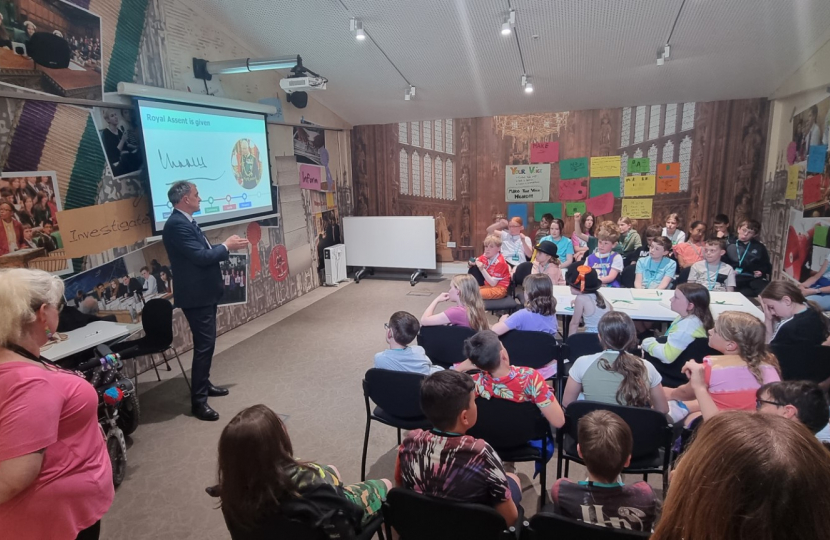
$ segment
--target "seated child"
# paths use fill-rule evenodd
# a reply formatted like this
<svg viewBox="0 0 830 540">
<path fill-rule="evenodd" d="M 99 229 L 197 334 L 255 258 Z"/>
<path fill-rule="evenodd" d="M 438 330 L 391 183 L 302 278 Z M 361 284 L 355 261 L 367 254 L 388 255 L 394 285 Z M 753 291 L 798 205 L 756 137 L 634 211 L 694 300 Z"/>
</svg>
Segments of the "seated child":
<svg viewBox="0 0 830 540">
<path fill-rule="evenodd" d="M 510 283 L 511 277 L 510 269 L 500 252 L 502 241 L 500 237 L 495 235 L 488 235 L 484 241 L 484 254 L 476 259 L 475 264 L 476 269 L 472 269 L 471 274 L 479 280 L 481 299 L 498 299 L 506 297 Z"/>
<path fill-rule="evenodd" d="M 672 246 L 671 242 L 668 237 L 660 236 L 653 239 L 650 245 L 650 256 L 647 258 L 641 258 L 636 263 L 635 289 L 657 289 L 664 290 L 668 288 L 671 283 L 676 271 L 676 263 L 667 256 L 671 252 Z"/>
<path fill-rule="evenodd" d="M 730 230 L 730 221 L 728 216 L 724 214 L 717 214 L 713 221 L 713 229 L 715 233 L 715 237 L 724 240 L 726 245 L 733 243 L 737 240 L 737 236 Z"/>
<path fill-rule="evenodd" d="M 687 241 L 676 244 L 673 249 L 674 254 L 680 268 L 689 268 L 695 263 L 703 259 L 703 252 L 705 248 L 706 226 L 702 221 L 694 221 L 690 226 Z"/>
<path fill-rule="evenodd" d="M 556 243 L 549 241 L 544 241 L 535 247 L 537 251 L 535 260 L 533 263 L 531 274 L 546 274 L 551 280 L 553 285 L 564 285 L 565 283 L 560 266 L 561 263 L 558 257 L 558 249 Z"/>
<path fill-rule="evenodd" d="M 440 293 L 430 304 L 425 311 L 420 321 L 420 326 L 435 326 L 448 325 L 469 327 L 476 331 L 490 328 L 478 284 L 475 277 L 469 274 L 458 274 L 453 277 L 450 283 L 450 290 L 446 293 Z M 455 304 L 438 314 L 434 313 L 438 304 L 448 301 Z"/>
<path fill-rule="evenodd" d="M 597 234 L 598 246 L 596 251 L 588 256 L 587 261 L 587 265 L 593 268 L 597 271 L 600 280 L 605 286 L 614 287 L 621 287 L 617 279 L 619 274 L 624 268 L 622 256 L 612 251 L 619 238 L 619 233 L 616 226 L 613 222 L 604 222 L 601 226 Z"/>
<path fill-rule="evenodd" d="M 594 234 L 595 216 L 589 212 L 582 214 L 576 211 L 573 216 L 574 220 L 574 231 L 571 238 L 575 254 L 573 259 L 578 262 L 583 261 L 592 248 L 591 244 L 596 241 Z"/>
<path fill-rule="evenodd" d="M 579 419 L 578 426 L 578 439 L 577 452 L 584 461 L 588 474 L 587 480 L 575 483 L 565 477 L 557 480 L 551 488 L 551 497 L 557 514 L 576 520 L 613 529 L 624 529 L 651 533 L 659 508 L 659 501 L 650 485 L 643 480 L 626 486 L 620 476 L 623 469 L 630 464 L 633 447 L 633 437 L 630 427 L 615 413 L 603 410 L 596 410 Z"/>
<path fill-rule="evenodd" d="M 810 300 L 814 302 L 824 311 L 830 311 L 830 252 L 828 254 L 817 272 L 799 285 L 801 289 L 802 294 Z M 24 224 L 24 234 L 26 229 Z"/>
<path fill-rule="evenodd" d="M 646 229 L 644 234 L 645 236 L 645 242 L 633 253 L 625 257 L 625 265 L 635 264 L 640 258 L 650 257 L 650 243 L 656 238 L 661 236 L 662 228 L 658 225 L 649 225 Z"/>
<path fill-rule="evenodd" d="M 676 245 L 685 241 L 686 235 L 683 231 L 678 228 L 680 219 L 679 215 L 676 213 L 671 213 L 666 218 L 664 227 L 661 232 L 661 236 L 666 236 L 671 240 L 673 245 Z"/>
<path fill-rule="evenodd" d="M 549 229 L 551 224 L 554 220 L 554 216 L 550 213 L 546 213 L 541 216 L 540 226 L 536 233 L 534 238 L 535 240 L 534 245 L 540 243 L 543 238 L 551 234 Z"/>
<path fill-rule="evenodd" d="M 490 505 L 503 516 L 508 526 L 514 525 L 518 517 L 517 505 L 521 500 L 520 481 L 515 475 L 505 472 L 502 461 L 492 447 L 484 441 L 464 434 L 476 424 L 477 415 L 475 386 L 469 375 L 446 369 L 431 375 L 421 385 L 420 403 L 422 410 L 434 427 L 430 430 L 411 430 L 399 447 L 395 470 L 395 479 L 398 486 L 426 495 L 467 503 Z"/>
<path fill-rule="evenodd" d="M 416 373 L 427 375 L 443 369 L 439 366 L 433 365 L 422 346 L 410 346 L 416 338 L 420 328 L 419 320 L 413 315 L 404 311 L 398 311 L 391 316 L 388 323 L 384 325 L 386 330 L 386 340 L 389 348 L 375 355 L 374 364 L 375 368 Z"/>
<path fill-rule="evenodd" d="M 578 332 L 580 322 L 584 322 L 584 332 L 596 333 L 599 321 L 603 315 L 612 309 L 599 292 L 601 284 L 595 270 L 587 266 L 572 265 L 566 272 L 566 282 L 575 296 L 573 307 L 574 312 L 569 327 L 570 335 Z"/>
<path fill-rule="evenodd" d="M 809 381 L 781 381 L 764 384 L 756 391 L 756 408 L 759 413 L 777 415 L 799 422 L 809 429 L 822 443 L 830 442 L 830 407 L 825 393 L 816 383 Z"/>
<path fill-rule="evenodd" d="M 528 260 L 532 254 L 532 246 L 530 238 L 523 234 L 523 220 L 519 217 L 513 217 L 509 221 L 502 219 L 488 227 L 486 231 L 488 235 L 495 235 L 500 237 L 502 243 L 500 247 L 501 254 L 507 264 L 514 268 L 519 264 Z"/>
<path fill-rule="evenodd" d="M 539 372 L 531 368 L 510 365 L 509 357 L 497 335 L 491 329 L 479 332 L 464 342 L 464 352 L 468 360 L 459 365 L 460 370 L 477 368 L 482 371 L 473 374 L 476 395 L 486 399 L 505 399 L 515 402 L 525 402 L 530 401 L 536 404 L 545 418 L 554 429 L 564 425 L 564 414 L 552 391 Z"/>
<path fill-rule="evenodd" d="M 755 220 L 744 220 L 739 224 L 737 242 L 727 245 L 724 261 L 734 268 L 736 275 L 736 291 L 741 293 L 748 297 L 756 297 L 769 284 L 768 277 L 772 269 L 769 255 L 765 245 L 755 238 L 761 233 L 761 224 Z"/>
<path fill-rule="evenodd" d="M 537 244 L 547 241 L 553 242 L 557 249 L 557 256 L 561 262 L 560 264 L 561 268 L 566 268 L 572 264 L 574 260 L 574 244 L 571 239 L 563 236 L 564 222 L 560 219 L 553 218 L 550 224 L 549 229 L 550 234 L 542 238 Z"/>
<path fill-rule="evenodd" d="M 628 217 L 624 216 L 617 221 L 617 225 L 620 232 L 620 238 L 618 244 L 613 250 L 622 255 L 624 259 L 637 252 L 638 249 L 642 247 L 642 242 L 639 233 L 633 228 L 635 222 Z"/>
<path fill-rule="evenodd" d="M 721 261 L 725 252 L 725 245 L 726 241 L 722 238 L 711 238 L 705 242 L 703 260 L 693 264 L 689 273 L 688 282 L 701 284 L 711 291 L 724 291 L 733 292 L 735 288 L 735 274 L 733 268 L 728 264 Z"/>
<path fill-rule="evenodd" d="M 772 282 L 761 292 L 760 297 L 765 316 L 764 322 L 767 334 L 766 339 L 771 346 L 791 348 L 793 350 L 808 350 L 823 343 L 830 333 L 830 320 L 822 313 L 821 309 L 816 303 L 808 301 L 803 294 L 802 290 L 789 279 L 779 279 Z"/>
</svg>

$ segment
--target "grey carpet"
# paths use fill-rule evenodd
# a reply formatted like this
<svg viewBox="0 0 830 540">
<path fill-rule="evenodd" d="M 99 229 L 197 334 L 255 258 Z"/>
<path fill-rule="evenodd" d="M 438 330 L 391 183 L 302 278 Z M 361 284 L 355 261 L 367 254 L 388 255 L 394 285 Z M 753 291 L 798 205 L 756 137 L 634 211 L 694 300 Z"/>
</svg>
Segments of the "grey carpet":
<svg viewBox="0 0 830 540">
<path fill-rule="evenodd" d="M 127 478 L 117 491 L 113 506 L 103 520 L 102 538 L 139 540 L 184 539 L 229 539 L 220 510 L 203 489 L 216 481 L 217 444 L 222 429 L 237 412 L 259 402 L 284 415 L 297 458 L 335 465 L 347 483 L 359 481 L 365 411 L 361 383 L 364 372 L 372 366 L 374 353 L 386 348 L 383 325 L 394 311 L 407 310 L 419 317 L 436 294 L 448 290 L 448 282 L 419 284 L 413 288 L 407 282 L 367 279 L 359 284 L 352 284 L 214 357 L 211 382 L 231 388 L 230 396 L 210 399 L 210 403 L 222 416 L 218 422 L 202 422 L 190 417 L 188 390 L 181 375 L 159 383 L 141 383 L 142 423 L 130 441 Z M 368 457 L 368 478 L 393 478 L 396 449 L 396 430 L 373 422 Z M 539 488 L 538 479 L 531 484 L 532 464 L 516 464 L 524 489 L 524 507 L 529 516 L 535 511 Z M 582 479 L 585 473 L 581 466 L 571 466 L 571 478 Z M 555 459 L 548 466 L 548 485 L 555 479 Z M 414 296 L 407 293 L 429 291 L 429 296 Z M 651 477 L 651 485 L 659 486 L 659 477 Z M 151 371 L 141 379 L 148 382 L 153 376 Z"/>
</svg>

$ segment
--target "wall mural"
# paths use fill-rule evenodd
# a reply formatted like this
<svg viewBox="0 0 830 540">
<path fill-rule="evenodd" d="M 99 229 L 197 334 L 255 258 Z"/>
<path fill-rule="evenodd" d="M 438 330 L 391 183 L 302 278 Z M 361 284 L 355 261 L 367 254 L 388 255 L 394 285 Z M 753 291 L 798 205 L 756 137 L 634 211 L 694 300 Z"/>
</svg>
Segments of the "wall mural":
<svg viewBox="0 0 830 540">
<path fill-rule="evenodd" d="M 660 222 L 668 213 L 677 212 L 684 218 L 684 226 L 697 219 L 709 222 L 717 213 L 725 213 L 734 221 L 747 217 L 761 218 L 762 171 L 770 104 L 765 98 L 701 103 L 686 103 L 526 115 L 450 119 L 354 127 L 352 138 L 355 215 L 429 215 L 445 222 L 454 260 L 465 260 L 479 252 L 486 227 L 509 212 L 505 196 L 505 166 L 530 164 L 531 144 L 545 142 L 558 144 L 560 160 L 585 157 L 620 156 L 620 184 L 626 175 L 628 158 L 649 158 L 651 174 L 655 174 L 658 163 L 681 163 L 678 193 L 659 193 L 654 197 L 652 220 L 640 220 L 636 228 L 643 229 L 650 222 Z M 559 201 L 560 163 L 551 163 L 550 201 Z M 526 234 L 537 228 L 533 201 L 527 204 Z M 617 197 L 612 211 L 601 218 L 615 220 L 620 216 L 621 202 Z M 572 229 L 572 220 L 565 218 L 568 235 Z"/>
</svg>

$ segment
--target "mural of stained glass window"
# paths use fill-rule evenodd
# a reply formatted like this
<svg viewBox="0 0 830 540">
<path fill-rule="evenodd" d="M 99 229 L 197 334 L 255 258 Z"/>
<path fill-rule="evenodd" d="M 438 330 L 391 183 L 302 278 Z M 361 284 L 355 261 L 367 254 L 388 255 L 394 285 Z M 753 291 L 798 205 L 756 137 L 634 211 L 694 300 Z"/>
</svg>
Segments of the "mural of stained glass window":
<svg viewBox="0 0 830 540">
<path fill-rule="evenodd" d="M 690 130 L 694 128 L 695 106 L 695 102 L 691 102 L 683 104 L 683 109 L 681 127 L 681 131 L 685 131 Z"/>
<path fill-rule="evenodd" d="M 453 162 L 451 159 L 447 159 L 445 166 L 446 166 L 445 184 L 446 198 L 450 200 L 454 200 L 454 183 L 453 166 Z"/>
<path fill-rule="evenodd" d="M 630 141 L 631 113 L 631 107 L 625 107 L 622 114 L 621 141 L 621 147 L 625 147 L 629 145 Z"/>
<path fill-rule="evenodd" d="M 398 135 L 399 139 L 399 143 L 404 144 L 408 143 L 407 137 L 408 133 L 407 122 L 403 122 L 398 124 L 399 128 Z"/>
<path fill-rule="evenodd" d="M 441 158 L 437 157 L 435 161 L 434 173 L 436 186 L 443 185 L 443 175 L 444 173 L 443 162 Z"/>
<path fill-rule="evenodd" d="M 633 158 L 641 158 L 643 157 L 643 153 L 642 148 L 637 148 L 634 154 L 633 153 Z"/>
<path fill-rule="evenodd" d="M 649 165 L 650 169 L 649 174 L 652 175 L 656 175 L 657 166 L 658 158 L 658 151 L 657 146 L 652 144 L 648 151 Z"/>
<path fill-rule="evenodd" d="M 433 197 L 433 174 L 437 172 L 431 167 L 430 156 L 427 154 L 425 154 L 424 159 L 424 186 L 423 197 Z M 429 169 L 430 174 L 426 174 Z"/>
<path fill-rule="evenodd" d="M 443 125 L 441 120 L 434 120 L 434 147 L 436 151 L 443 152 Z"/>
<path fill-rule="evenodd" d="M 668 140 L 663 147 L 661 163 L 674 163 L 674 144 L 672 140 Z"/>
<path fill-rule="evenodd" d="M 414 151 L 411 156 L 411 182 L 414 187 L 416 183 L 419 187 L 420 192 L 421 180 L 421 163 L 419 153 L 416 151 Z"/>
<path fill-rule="evenodd" d="M 634 144 L 637 144 L 643 142 L 645 134 L 646 108 L 645 106 L 638 106 L 636 109 L 635 121 L 634 138 Z"/>
<path fill-rule="evenodd" d="M 420 146 L 420 122 L 411 122 L 411 137 L 410 144 L 414 146 Z"/>
<path fill-rule="evenodd" d="M 399 174 L 400 194 L 409 194 L 408 169 L 408 156 L 405 150 L 401 148 L 399 155 Z"/>
<path fill-rule="evenodd" d="M 620 188 L 620 192 L 623 196 L 625 195 L 624 190 L 624 179 L 627 175 L 627 164 L 629 156 L 628 156 L 627 152 L 623 152 L 621 156 L 621 165 Z"/>
<path fill-rule="evenodd" d="M 453 141 L 453 119 L 447 119 L 444 121 L 445 125 L 445 152 L 448 154 L 454 154 Z"/>
<path fill-rule="evenodd" d="M 434 176 L 434 194 L 435 198 L 441 199 L 445 199 L 444 190 L 443 174 L 439 174 L 437 169 Z"/>
<path fill-rule="evenodd" d="M 659 138 L 660 118 L 660 105 L 654 105 L 650 107 L 650 111 L 649 130 L 648 140 L 653 140 Z"/>
<path fill-rule="evenodd" d="M 666 104 L 666 109 L 664 125 L 664 136 L 672 135 L 676 133 L 677 115 L 677 104 Z"/>
<path fill-rule="evenodd" d="M 680 191 L 687 191 L 689 186 L 689 177 L 691 161 L 692 141 L 691 137 L 687 135 L 681 141 L 679 149 L 679 161 L 681 165 L 680 186 Z"/>
<path fill-rule="evenodd" d="M 432 149 L 432 121 L 423 121 L 423 148 L 428 149 Z"/>
</svg>

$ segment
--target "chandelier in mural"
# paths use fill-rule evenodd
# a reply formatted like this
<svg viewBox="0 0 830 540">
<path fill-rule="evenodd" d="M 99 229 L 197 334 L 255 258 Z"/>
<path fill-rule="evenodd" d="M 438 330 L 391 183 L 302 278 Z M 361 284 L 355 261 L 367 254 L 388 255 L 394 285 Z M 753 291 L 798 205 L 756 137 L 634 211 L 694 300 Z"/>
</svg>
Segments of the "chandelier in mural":
<svg viewBox="0 0 830 540">
<path fill-rule="evenodd" d="M 494 130 L 503 137 L 510 136 L 520 140 L 541 140 L 551 135 L 558 135 L 561 128 L 567 124 L 569 112 L 559 112 L 557 113 L 549 113 L 503 116 L 495 116 L 493 120 Z"/>
</svg>

